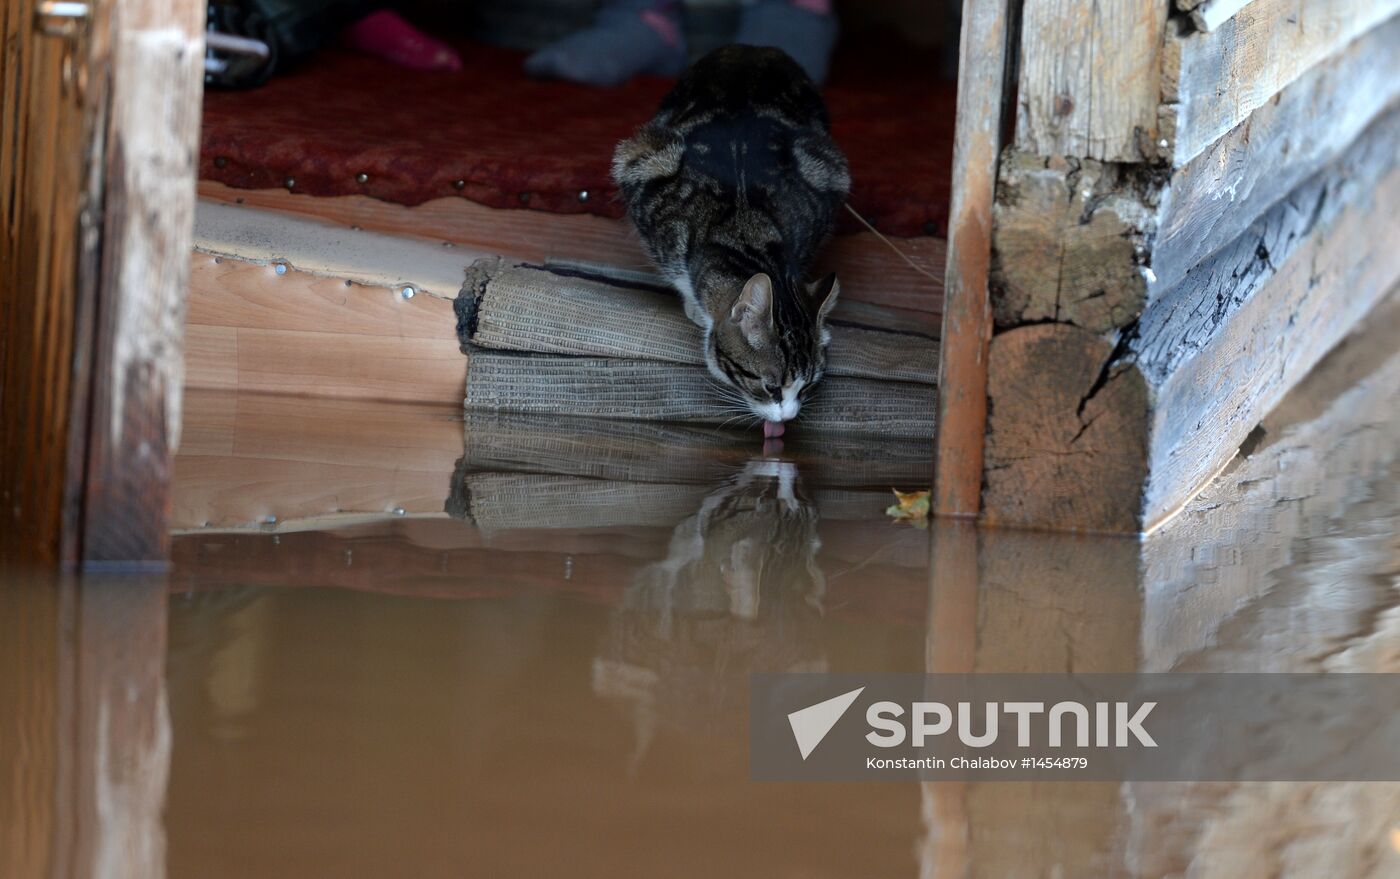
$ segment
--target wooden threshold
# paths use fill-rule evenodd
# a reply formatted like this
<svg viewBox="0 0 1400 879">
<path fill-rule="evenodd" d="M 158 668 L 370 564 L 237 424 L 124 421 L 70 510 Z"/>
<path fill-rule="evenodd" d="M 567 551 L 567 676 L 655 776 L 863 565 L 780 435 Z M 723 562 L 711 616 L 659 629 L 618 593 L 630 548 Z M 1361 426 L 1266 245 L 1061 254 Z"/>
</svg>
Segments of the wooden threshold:
<svg viewBox="0 0 1400 879">
<path fill-rule="evenodd" d="M 251 207 L 204 201 L 197 208 L 187 320 L 186 385 L 192 388 L 350 399 L 371 399 L 461 406 L 467 361 L 460 350 L 452 304 L 472 263 L 490 254 L 486 250 L 336 225 L 323 220 Z M 836 315 L 874 326 L 897 326 L 936 334 L 939 316 L 931 312 L 892 308 L 843 298 Z"/>
<path fill-rule="evenodd" d="M 376 399 L 461 405 L 466 362 L 459 349 L 451 300 L 425 291 L 406 299 L 400 287 L 368 285 L 263 262 L 240 260 L 197 252 L 193 256 L 186 334 L 186 387 L 191 388 L 338 398 Z"/>
<path fill-rule="evenodd" d="M 639 270 L 651 267 L 628 223 L 584 214 L 570 215 L 528 210 L 501 210 L 487 207 L 463 198 L 442 198 L 412 208 L 363 196 L 314 197 L 282 190 L 240 190 L 210 181 L 199 182 L 199 198 L 207 204 L 234 205 L 323 221 L 341 228 L 373 231 L 537 264 L 552 260 L 579 261 Z M 836 236 L 827 246 L 817 268 L 818 273 L 836 271 L 841 278 L 843 298 L 936 315 L 941 313 L 946 241 L 931 237 L 889 239 L 902 253 L 929 275 L 922 274 L 903 261 L 886 242 L 869 232 Z"/>
</svg>

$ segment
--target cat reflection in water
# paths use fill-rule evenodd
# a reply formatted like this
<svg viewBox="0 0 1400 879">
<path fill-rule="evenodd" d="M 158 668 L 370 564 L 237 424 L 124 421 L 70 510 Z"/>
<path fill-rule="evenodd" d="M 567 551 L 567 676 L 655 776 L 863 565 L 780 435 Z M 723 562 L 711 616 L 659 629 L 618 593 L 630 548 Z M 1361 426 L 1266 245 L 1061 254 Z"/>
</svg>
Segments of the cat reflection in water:
<svg viewBox="0 0 1400 879">
<path fill-rule="evenodd" d="M 706 496 L 698 511 L 675 526 L 665 558 L 637 572 L 617 610 L 593 668 L 593 687 L 601 695 L 631 703 L 638 737 L 634 763 L 640 760 L 659 725 L 671 725 L 693 729 L 741 722 L 749 672 L 819 672 L 828 668 L 819 632 L 827 583 L 818 563 L 818 514 L 815 503 L 804 494 L 797 467 L 788 461 L 754 460 L 743 471 Z"/>
</svg>

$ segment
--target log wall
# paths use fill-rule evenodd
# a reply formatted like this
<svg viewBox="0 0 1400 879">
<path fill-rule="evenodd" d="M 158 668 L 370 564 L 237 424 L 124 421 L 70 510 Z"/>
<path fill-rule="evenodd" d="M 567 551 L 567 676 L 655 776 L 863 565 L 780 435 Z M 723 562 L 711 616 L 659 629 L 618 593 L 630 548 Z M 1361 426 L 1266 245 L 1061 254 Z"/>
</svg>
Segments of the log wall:
<svg viewBox="0 0 1400 879">
<path fill-rule="evenodd" d="M 1026 7 L 1015 142 L 1001 156 L 994 214 L 989 301 L 996 327 L 989 354 L 983 495 L 984 519 L 1002 524 L 1134 532 L 1163 521 L 1228 461 L 1265 414 L 1400 279 L 1400 167 L 1394 145 L 1400 141 L 1400 4 L 1392 0 L 1265 0 L 1167 4 L 1124 1 L 1056 16 Z"/>
</svg>

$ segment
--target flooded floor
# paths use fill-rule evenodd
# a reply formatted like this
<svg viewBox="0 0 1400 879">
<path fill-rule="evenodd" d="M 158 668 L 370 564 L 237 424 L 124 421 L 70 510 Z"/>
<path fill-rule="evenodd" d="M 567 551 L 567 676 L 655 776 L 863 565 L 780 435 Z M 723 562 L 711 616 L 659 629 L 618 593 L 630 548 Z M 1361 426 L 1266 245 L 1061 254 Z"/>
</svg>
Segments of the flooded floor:
<svg viewBox="0 0 1400 879">
<path fill-rule="evenodd" d="M 393 404 L 202 394 L 191 395 L 176 476 L 174 568 L 168 577 L 17 585 L 0 606 L 0 770 L 0 876 L 85 875 L 84 865 L 138 865 L 126 875 L 183 877 L 1058 877 L 1388 877 L 1400 875 L 1400 783 L 760 783 L 748 781 L 748 674 L 757 671 L 909 672 L 1400 671 L 1400 366 L 1392 308 L 1376 330 L 1339 350 L 1262 426 L 1240 458 L 1172 522 L 1144 540 L 900 525 L 886 519 L 890 488 L 927 484 L 927 443 L 806 441 L 796 429 L 782 450 L 690 428 L 484 418 Z"/>
</svg>

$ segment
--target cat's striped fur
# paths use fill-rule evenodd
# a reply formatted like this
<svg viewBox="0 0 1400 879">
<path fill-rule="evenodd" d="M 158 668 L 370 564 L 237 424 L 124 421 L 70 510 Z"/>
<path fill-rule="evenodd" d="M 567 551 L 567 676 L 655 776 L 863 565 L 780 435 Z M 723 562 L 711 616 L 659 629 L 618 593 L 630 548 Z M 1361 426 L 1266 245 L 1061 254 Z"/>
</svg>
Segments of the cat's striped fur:
<svg viewBox="0 0 1400 879">
<path fill-rule="evenodd" d="M 715 378 L 735 390 L 753 413 L 771 423 L 793 419 L 825 369 L 825 319 L 840 292 L 834 275 L 808 286 L 804 280 L 848 193 L 850 181 L 845 158 L 830 137 L 827 110 L 818 92 L 799 65 L 779 49 L 732 45 L 711 52 L 689 68 L 662 102 L 656 117 L 616 148 L 612 175 L 622 191 L 630 217 L 655 264 L 683 296 L 688 317 L 704 330 L 705 360 Z"/>
</svg>

